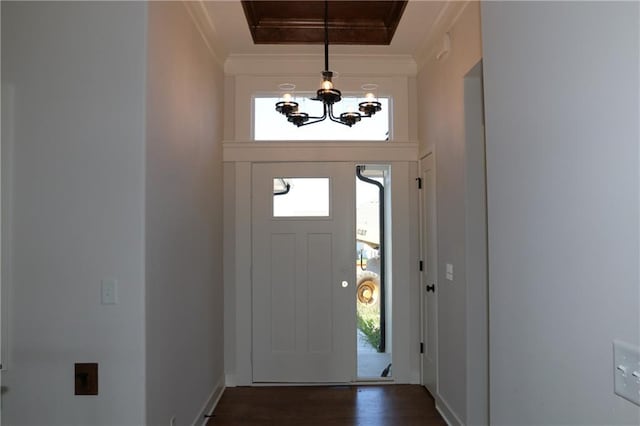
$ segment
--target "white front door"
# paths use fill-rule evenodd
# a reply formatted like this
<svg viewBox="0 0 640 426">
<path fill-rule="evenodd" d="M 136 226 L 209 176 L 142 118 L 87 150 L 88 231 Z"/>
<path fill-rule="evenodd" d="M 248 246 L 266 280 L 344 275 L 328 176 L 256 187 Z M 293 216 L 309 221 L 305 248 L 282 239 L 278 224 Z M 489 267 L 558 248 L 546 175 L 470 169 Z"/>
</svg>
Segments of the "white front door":
<svg viewBox="0 0 640 426">
<path fill-rule="evenodd" d="M 433 154 L 429 154 L 421 160 L 421 175 L 423 187 L 421 201 L 421 249 L 424 266 L 421 275 L 421 280 L 423 299 L 423 337 L 424 341 L 423 362 L 423 383 L 434 397 L 437 390 L 437 285 L 437 258 L 436 215 L 436 200 L 435 171 Z"/>
<path fill-rule="evenodd" d="M 252 260 L 252 356 L 254 382 L 351 382 L 355 373 L 355 204 L 355 166 L 350 163 L 257 163 L 252 166 L 252 233 L 253 237 Z"/>
</svg>

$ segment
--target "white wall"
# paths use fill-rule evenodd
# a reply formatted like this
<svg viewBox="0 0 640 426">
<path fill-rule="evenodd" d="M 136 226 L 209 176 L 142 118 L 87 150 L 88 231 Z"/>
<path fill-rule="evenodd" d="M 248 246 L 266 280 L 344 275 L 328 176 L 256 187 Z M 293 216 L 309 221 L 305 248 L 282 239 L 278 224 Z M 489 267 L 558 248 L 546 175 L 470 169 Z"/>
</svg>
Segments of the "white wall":
<svg viewBox="0 0 640 426">
<path fill-rule="evenodd" d="M 464 89 L 465 143 L 465 250 L 467 289 L 466 315 L 467 367 L 467 413 L 466 424 L 489 424 L 488 368 L 489 364 L 488 341 L 488 280 L 487 235 L 486 179 L 484 123 L 482 73 L 482 63 L 480 62 L 465 76 Z"/>
<path fill-rule="evenodd" d="M 450 25 L 442 27 L 442 35 L 448 30 L 451 41 L 450 51 L 439 60 L 435 56 L 442 49 L 441 37 L 436 37 L 417 76 L 418 96 L 418 132 L 421 156 L 432 150 L 436 153 L 438 268 L 437 292 L 438 298 L 438 389 L 435 402 L 453 424 L 467 421 L 467 343 L 467 291 L 465 247 L 466 205 L 465 179 L 466 151 L 464 100 L 465 76 L 481 59 L 480 18 L 479 4 L 471 1 Z M 454 281 L 445 280 L 446 263 L 452 264 L 454 269 Z"/>
<path fill-rule="evenodd" d="M 615 338 L 637 345 L 640 339 L 638 265 L 638 175 L 639 3 L 543 2 L 518 3 L 487 2 L 482 5 L 487 146 L 490 283 L 491 420 L 493 424 L 640 424 L 640 408 L 613 394 L 612 342 Z"/>
<path fill-rule="evenodd" d="M 58 3 L 2 2 L 2 88 L 12 88 L 14 99 L 3 97 L 3 119 L 2 135 L 3 167 L 3 219 L 12 218 L 2 229 L 11 229 L 11 239 L 3 241 L 3 298 L 10 298 L 9 332 L 3 376 L 2 412 L 4 425 L 33 424 L 86 425 L 143 424 L 145 420 L 144 381 L 144 149 L 145 131 L 146 5 L 142 3 Z M 99 396 L 74 396 L 74 362 L 99 362 Z M 103 278 L 118 279 L 119 305 L 100 305 L 100 283 Z"/>
<path fill-rule="evenodd" d="M 222 217 L 222 181 L 223 81 L 222 66 L 216 62 L 182 2 L 151 2 L 148 6 L 149 12 L 146 171 L 146 223 L 147 383 L 147 424 L 169 424 L 171 417 L 176 416 L 176 424 L 181 425 L 204 420 L 201 416 L 224 384 L 223 332 Z"/>
</svg>

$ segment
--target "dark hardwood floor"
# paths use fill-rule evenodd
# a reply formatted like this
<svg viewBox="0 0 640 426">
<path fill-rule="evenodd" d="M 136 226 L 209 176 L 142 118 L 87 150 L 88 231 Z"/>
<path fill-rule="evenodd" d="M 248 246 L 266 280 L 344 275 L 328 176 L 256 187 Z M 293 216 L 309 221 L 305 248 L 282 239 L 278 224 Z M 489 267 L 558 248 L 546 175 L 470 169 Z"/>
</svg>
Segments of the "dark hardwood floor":
<svg viewBox="0 0 640 426">
<path fill-rule="evenodd" d="M 447 425 L 436 410 L 433 398 L 421 385 L 376 385 L 372 386 L 257 387 L 245 387 L 227 388 L 208 423 L 209 426 L 235 425 L 260 426 L 337 426 L 402 426 Z"/>
</svg>

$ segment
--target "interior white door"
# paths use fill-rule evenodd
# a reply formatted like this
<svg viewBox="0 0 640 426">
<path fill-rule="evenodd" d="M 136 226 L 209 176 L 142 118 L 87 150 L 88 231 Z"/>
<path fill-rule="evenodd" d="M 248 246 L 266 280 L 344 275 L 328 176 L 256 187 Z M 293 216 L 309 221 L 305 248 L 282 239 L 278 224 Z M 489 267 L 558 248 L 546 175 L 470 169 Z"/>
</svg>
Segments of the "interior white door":
<svg viewBox="0 0 640 426">
<path fill-rule="evenodd" d="M 350 163 L 257 163 L 252 166 L 252 239 L 252 357 L 254 382 L 350 382 L 354 379 L 356 343 L 355 336 L 355 166 Z M 296 193 L 304 185 L 300 178 L 321 179 L 320 186 L 328 185 L 327 193 L 318 189 L 313 193 Z M 295 195 L 300 212 L 282 211 L 280 207 L 286 196 L 290 199 Z M 274 179 L 281 190 L 286 187 L 280 179 L 291 186 L 289 194 L 274 196 Z M 325 199 L 328 204 L 328 210 L 323 207 Z"/>
<path fill-rule="evenodd" d="M 436 197 L 435 172 L 433 154 L 429 154 L 421 160 L 421 175 L 423 186 L 421 201 L 421 250 L 424 261 L 424 267 L 421 274 L 423 301 L 423 338 L 425 344 L 423 354 L 423 383 L 434 397 L 437 391 L 437 344 L 438 340 L 437 331 L 437 252 L 436 215 Z"/>
</svg>

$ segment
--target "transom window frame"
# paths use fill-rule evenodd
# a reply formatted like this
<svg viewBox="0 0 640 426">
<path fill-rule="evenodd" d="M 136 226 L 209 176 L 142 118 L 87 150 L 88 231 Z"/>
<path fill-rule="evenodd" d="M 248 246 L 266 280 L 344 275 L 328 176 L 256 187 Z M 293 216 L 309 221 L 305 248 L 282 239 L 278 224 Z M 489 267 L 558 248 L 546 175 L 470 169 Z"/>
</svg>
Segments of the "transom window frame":
<svg viewBox="0 0 640 426">
<path fill-rule="evenodd" d="M 255 97 L 271 97 L 280 95 L 279 85 L 283 83 L 295 84 L 296 88 L 301 94 L 316 90 L 320 83 L 320 76 L 314 77 L 271 76 L 249 75 L 236 75 L 234 79 L 235 103 L 234 110 L 234 141 L 264 143 L 269 141 L 256 141 L 254 135 L 254 111 L 253 106 Z M 380 144 L 410 141 L 408 77 L 401 76 L 382 77 L 378 76 L 368 77 L 338 76 L 335 80 L 336 85 L 347 97 L 362 93 L 361 85 L 371 83 L 378 85 L 377 97 L 389 99 L 389 141 L 365 141 L 371 143 Z M 366 125 L 366 118 L 356 125 Z M 325 142 L 317 139 L 309 142 Z M 286 125 L 286 119 L 282 117 Z M 277 142 L 285 142 L 281 140 Z"/>
</svg>

